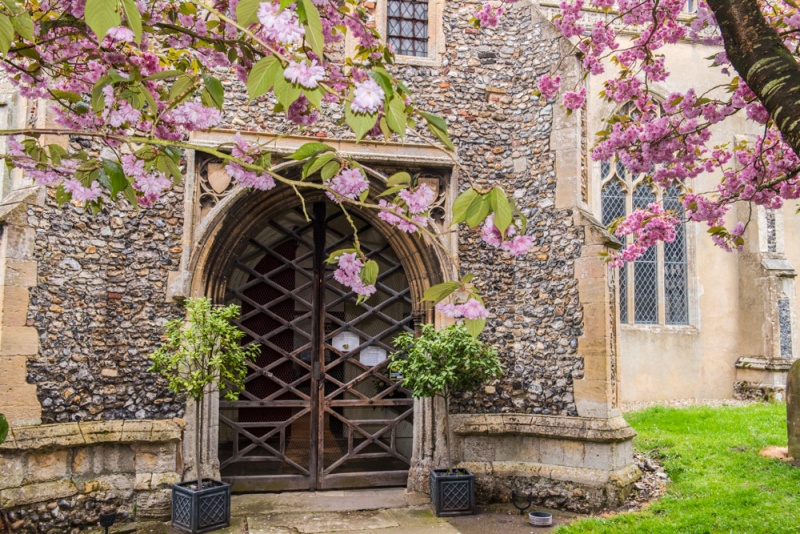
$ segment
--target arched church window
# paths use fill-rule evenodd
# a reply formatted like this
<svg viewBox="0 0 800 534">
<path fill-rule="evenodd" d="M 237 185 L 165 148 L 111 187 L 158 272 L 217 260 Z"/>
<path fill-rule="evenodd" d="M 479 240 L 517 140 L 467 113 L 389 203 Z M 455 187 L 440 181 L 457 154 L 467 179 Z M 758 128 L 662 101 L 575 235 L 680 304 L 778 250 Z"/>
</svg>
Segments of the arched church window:
<svg viewBox="0 0 800 534">
<path fill-rule="evenodd" d="M 428 57 L 428 35 L 429 7 L 428 0 L 388 0 L 387 11 L 386 38 L 388 44 L 392 46 L 396 54 L 401 56 Z"/>
<path fill-rule="evenodd" d="M 688 324 L 688 262 L 685 224 L 680 224 L 674 242 L 651 248 L 632 264 L 627 264 L 619 269 L 619 298 L 620 320 L 623 324 L 660 324 L 675 325 Z M 650 203 L 661 202 L 664 208 L 675 212 L 682 218 L 683 210 L 679 200 L 682 192 L 678 186 L 672 186 L 666 190 L 656 192 L 648 173 L 632 174 L 620 160 L 600 163 L 601 192 L 601 216 L 603 224 L 607 226 L 615 220 L 627 215 L 637 208 L 646 208 Z M 636 112 L 630 104 L 622 108 L 621 113 L 629 115 Z"/>
</svg>

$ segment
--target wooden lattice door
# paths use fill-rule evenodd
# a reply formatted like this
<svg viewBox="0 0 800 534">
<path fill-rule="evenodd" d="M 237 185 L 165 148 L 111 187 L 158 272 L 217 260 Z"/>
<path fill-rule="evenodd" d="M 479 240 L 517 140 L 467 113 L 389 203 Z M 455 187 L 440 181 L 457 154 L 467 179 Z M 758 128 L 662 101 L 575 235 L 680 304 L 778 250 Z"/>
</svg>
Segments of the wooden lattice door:
<svg viewBox="0 0 800 534">
<path fill-rule="evenodd" d="M 245 388 L 236 402 L 220 401 L 220 464 L 222 477 L 240 491 L 268 491 L 405 485 L 411 456 L 413 399 L 387 369 L 392 339 L 402 331 L 412 329 L 410 288 L 401 264 L 385 237 L 358 214 L 351 214 L 364 252 L 381 266 L 376 293 L 366 303 L 356 304 L 356 295 L 333 280 L 333 267 L 323 262 L 332 251 L 352 245 L 354 231 L 339 208 L 321 201 L 311 207 L 313 221 L 307 222 L 300 206 L 268 221 L 248 238 L 245 250 L 236 258 L 225 301 L 242 305 L 242 315 L 237 324 L 247 333 L 246 341 L 260 343 L 260 354 L 251 365 Z"/>
</svg>

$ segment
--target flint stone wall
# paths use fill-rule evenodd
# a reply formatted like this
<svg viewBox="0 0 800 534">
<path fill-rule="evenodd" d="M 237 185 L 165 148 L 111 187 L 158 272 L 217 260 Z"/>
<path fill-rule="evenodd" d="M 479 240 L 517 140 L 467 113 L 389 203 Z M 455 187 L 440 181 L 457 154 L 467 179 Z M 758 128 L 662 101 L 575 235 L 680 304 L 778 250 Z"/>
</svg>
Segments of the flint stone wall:
<svg viewBox="0 0 800 534">
<path fill-rule="evenodd" d="M 166 519 L 170 512 L 171 484 L 179 481 L 182 468 L 179 451 L 182 434 L 182 420 L 138 421 L 97 421 L 12 428 L 7 441 L 0 446 L 0 505 L 10 522 L 14 532 L 77 532 L 82 528 L 97 525 L 99 513 L 118 512 L 119 521 L 131 519 L 135 509 L 136 519 Z"/>
<path fill-rule="evenodd" d="M 27 322 L 39 332 L 39 354 L 28 362 L 28 382 L 36 385 L 44 423 L 113 419 L 173 418 L 182 416 L 185 404 L 168 392 L 166 382 L 147 370 L 150 364 L 149 355 L 159 344 L 165 320 L 181 316 L 180 308 L 166 301 L 167 272 L 177 269 L 180 255 L 183 218 L 182 187 L 168 193 L 155 207 L 138 211 L 115 205 L 94 217 L 75 207 L 58 208 L 51 195 L 44 206 L 28 206 L 28 224 L 35 232 L 34 256 L 38 264 L 38 284 L 31 288 Z"/>
<path fill-rule="evenodd" d="M 446 118 L 463 170 L 457 170 L 464 191 L 467 172 L 477 185 L 500 185 L 506 189 L 529 220 L 528 233 L 535 238 L 533 250 L 523 258 L 513 259 L 484 244 L 476 232 L 461 233 L 459 257 L 464 271 L 474 272 L 491 314 L 483 337 L 498 349 L 506 369 L 504 376 L 484 389 L 453 400 L 452 407 L 454 413 L 527 413 L 577 416 L 572 381 L 583 377 L 583 362 L 576 352 L 583 319 L 573 264 L 580 255 L 584 231 L 573 224 L 572 211 L 555 209 L 556 172 L 550 138 L 553 127 L 553 103 L 532 95 L 537 78 L 548 72 L 560 58 L 559 48 L 564 42 L 548 20 L 535 9 L 522 3 L 509 6 L 498 28 L 476 31 L 467 23 L 477 4 L 454 0 L 444 5 L 443 23 L 446 48 L 441 67 L 395 66 L 395 72 L 408 85 L 421 108 Z M 224 128 L 297 133 L 298 128 L 270 111 L 275 100 L 267 96 L 250 104 L 241 82 L 229 79 L 225 83 L 229 103 L 224 114 Z M 353 134 L 335 123 L 343 118 L 341 109 L 333 104 L 317 123 L 300 132 L 317 138 L 353 138 Z M 408 135 L 407 142 L 420 142 L 417 138 Z"/>
</svg>

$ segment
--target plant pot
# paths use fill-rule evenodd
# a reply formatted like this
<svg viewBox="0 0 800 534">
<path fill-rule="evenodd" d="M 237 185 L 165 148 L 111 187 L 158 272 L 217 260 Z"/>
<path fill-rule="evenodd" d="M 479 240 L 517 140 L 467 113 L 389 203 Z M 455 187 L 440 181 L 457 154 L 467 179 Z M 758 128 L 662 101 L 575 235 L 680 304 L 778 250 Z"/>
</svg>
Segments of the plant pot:
<svg viewBox="0 0 800 534">
<path fill-rule="evenodd" d="M 432 505 L 436 516 L 440 517 L 466 515 L 474 514 L 475 501 L 474 476 L 468 469 L 459 468 L 451 470 L 443 469 L 430 469 L 430 489 Z"/>
<path fill-rule="evenodd" d="M 172 485 L 172 525 L 175 529 L 193 534 L 198 534 L 208 532 L 229 526 L 230 522 L 230 516 L 231 488 L 230 484 L 208 478 L 203 480 L 203 488 L 198 490 L 190 486 L 196 486 L 196 481 L 183 482 Z"/>
</svg>

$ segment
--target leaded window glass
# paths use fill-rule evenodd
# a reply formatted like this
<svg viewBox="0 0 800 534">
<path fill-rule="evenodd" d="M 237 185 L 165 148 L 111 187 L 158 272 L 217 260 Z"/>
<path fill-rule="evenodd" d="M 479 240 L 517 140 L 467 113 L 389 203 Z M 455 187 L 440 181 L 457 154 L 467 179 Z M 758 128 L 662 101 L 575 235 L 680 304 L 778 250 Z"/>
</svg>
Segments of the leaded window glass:
<svg viewBox="0 0 800 534">
<path fill-rule="evenodd" d="M 388 0 L 387 23 L 386 37 L 388 44 L 392 46 L 396 55 L 405 56 L 426 57 L 428 53 L 428 0 Z"/>
<path fill-rule="evenodd" d="M 687 242 L 685 224 L 678 226 L 675 242 L 653 247 L 632 264 L 627 264 L 619 269 L 619 299 L 620 319 L 622 323 L 680 325 L 689 323 Z M 682 219 L 684 210 L 680 203 L 681 190 L 677 185 L 662 191 L 656 191 L 647 173 L 632 174 L 619 160 L 611 162 L 600 162 L 601 191 L 601 216 L 603 224 L 607 226 L 615 220 L 630 213 L 637 208 L 644 208 L 652 202 L 660 202 L 666 210 L 673 211 Z M 636 112 L 627 105 L 620 111 L 629 115 Z"/>
<path fill-rule="evenodd" d="M 656 247 L 651 247 L 634 262 L 634 322 L 638 324 L 654 324 L 658 322 L 658 264 L 657 251 Z M 656 195 L 650 183 L 645 181 L 639 184 L 633 192 L 632 203 L 633 209 L 644 208 L 656 201 Z"/>
<path fill-rule="evenodd" d="M 687 264 L 686 239 L 685 225 L 681 224 L 677 227 L 675 240 L 671 243 L 664 243 L 664 280 L 665 320 L 666 324 L 688 324 Z M 673 185 L 664 193 L 663 202 L 664 209 L 673 211 L 682 217 L 684 211 L 679 199 L 682 192 Z"/>
</svg>

